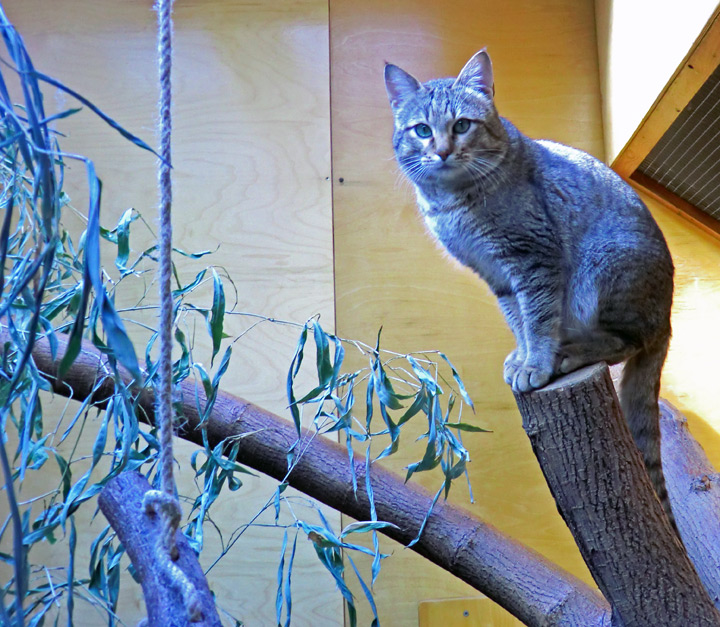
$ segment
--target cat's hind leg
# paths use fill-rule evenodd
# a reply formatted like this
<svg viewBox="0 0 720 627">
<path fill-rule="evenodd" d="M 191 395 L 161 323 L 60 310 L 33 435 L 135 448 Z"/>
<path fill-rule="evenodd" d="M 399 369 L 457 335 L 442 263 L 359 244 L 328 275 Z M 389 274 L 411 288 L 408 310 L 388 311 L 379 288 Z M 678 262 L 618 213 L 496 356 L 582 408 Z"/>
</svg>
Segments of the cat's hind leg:
<svg viewBox="0 0 720 627">
<path fill-rule="evenodd" d="M 565 341 L 560 345 L 557 361 L 557 370 L 559 374 L 566 374 L 574 371 L 584 366 L 603 361 L 609 364 L 615 364 L 626 360 L 638 352 L 640 348 L 629 343 L 623 338 L 606 330 L 590 330 L 581 335 Z"/>
</svg>

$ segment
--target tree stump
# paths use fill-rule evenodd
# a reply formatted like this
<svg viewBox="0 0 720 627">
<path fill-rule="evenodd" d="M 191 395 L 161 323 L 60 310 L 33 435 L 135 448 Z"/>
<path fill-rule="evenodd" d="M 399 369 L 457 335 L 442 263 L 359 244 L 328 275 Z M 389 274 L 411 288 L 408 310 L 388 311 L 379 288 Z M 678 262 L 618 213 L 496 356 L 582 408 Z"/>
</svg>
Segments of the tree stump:
<svg viewBox="0 0 720 627">
<path fill-rule="evenodd" d="M 561 514 L 573 535 L 584 559 L 601 591 L 612 607 L 612 625 L 627 626 L 699 627 L 706 625 L 720 625 L 720 619 L 682 545 L 675 535 L 655 493 L 621 411 L 607 366 L 599 363 L 577 371 L 531 393 L 516 395 L 524 427 Z"/>
</svg>

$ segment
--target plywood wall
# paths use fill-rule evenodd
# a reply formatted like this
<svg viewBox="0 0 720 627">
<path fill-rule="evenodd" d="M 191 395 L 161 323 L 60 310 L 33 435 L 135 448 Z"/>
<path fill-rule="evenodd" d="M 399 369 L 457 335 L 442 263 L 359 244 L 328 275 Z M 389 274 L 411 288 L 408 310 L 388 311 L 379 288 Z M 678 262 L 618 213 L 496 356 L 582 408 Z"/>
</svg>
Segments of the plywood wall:
<svg viewBox="0 0 720 627">
<path fill-rule="evenodd" d="M 687 417 L 690 430 L 701 444 L 715 468 L 720 468 L 720 406 L 718 402 L 716 357 L 720 352 L 720 335 L 717 331 L 717 321 L 720 310 L 720 241 L 666 206 L 647 196 L 643 197 L 666 236 L 675 263 L 675 286 L 672 316 L 673 335 L 667 360 L 663 373 L 661 394 L 680 409 Z"/>
<path fill-rule="evenodd" d="M 186 282 L 208 263 L 233 279 L 237 294 L 227 282 L 228 307 L 237 298 L 236 310 L 301 322 L 318 313 L 330 330 L 333 322 L 332 245 L 330 191 L 327 3 L 322 0 L 275 0 L 271 3 L 178 0 L 175 4 L 174 119 L 175 246 L 186 251 L 218 250 L 197 262 L 178 258 L 180 276 Z M 155 14 L 152 0 L 71 0 L 60 2 L 9 0 L 2 4 L 23 35 L 36 66 L 87 96 L 129 129 L 154 144 L 156 88 L 155 49 Z M 154 158 L 134 148 L 87 112 L 66 120 L 63 149 L 92 157 L 104 184 L 102 223 L 112 228 L 126 208 L 136 207 L 156 229 Z M 223 561 L 208 574 L 221 606 L 251 626 L 273 625 L 282 529 L 248 529 Z M 255 328 L 234 345 L 234 357 L 222 387 L 277 412 L 285 412 L 285 378 L 299 330 L 267 323 Z M 300 624 L 335 625 L 342 623 L 342 607 L 331 578 L 317 560 L 309 542 L 300 538 L 293 582 L 293 608 Z M 275 489 L 276 482 L 244 475 L 244 487 L 219 503 L 212 518 L 221 525 L 225 539 L 264 505 Z M 77 573 L 85 575 L 90 542 L 105 523 L 100 515 L 90 526 L 93 505 L 79 519 Z M 118 614 L 125 624 L 135 624 L 145 614 L 139 590 L 128 578 L 128 593 L 122 597 Z M 151 275 L 134 288 L 130 280 L 119 292 L 119 305 L 136 304 L 147 287 L 146 305 L 156 302 Z M 180 445 L 177 454 L 182 494 L 197 495 L 188 459 L 194 447 Z M 76 206 L 84 206 L 84 170 L 74 163 L 68 173 L 68 191 Z M 183 328 L 189 337 L 195 334 L 195 357 L 210 368 L 205 329 L 188 321 Z M 38 563 L 65 563 L 67 547 L 62 541 L 54 547 L 42 547 L 30 557 Z M 77 598 L 75 626 L 104 624 L 101 614 Z M 225 331 L 235 338 L 259 319 L 230 314 Z M 203 563 L 208 567 L 221 546 L 210 525 Z M 74 106 L 71 100 L 49 89 L 45 98 L 49 110 Z M 138 222 L 130 242 L 140 251 L 152 240 Z M 138 325 L 128 322 L 142 355 L 148 336 Z M 155 311 L 127 313 L 127 318 L 154 325 Z M 83 446 L 91 446 L 98 421 L 91 418 Z M 63 399 L 46 400 L 48 413 L 63 410 Z M 299 515 L 313 516 L 302 504 L 296 504 Z M 208 289 L 196 301 L 208 305 Z M 340 517 L 325 511 L 336 525 Z M 272 513 L 258 522 L 272 523 Z"/>
<path fill-rule="evenodd" d="M 477 278 L 448 260 L 431 240 L 417 216 L 410 187 L 401 181 L 391 150 L 392 118 L 382 79 L 384 61 L 395 63 L 422 79 L 455 75 L 474 52 L 487 45 L 495 66 L 496 96 L 499 110 L 532 137 L 547 137 L 585 149 L 602 159 L 603 145 L 593 2 L 571 0 L 515 1 L 455 0 L 439 3 L 398 0 L 394 2 L 333 0 L 330 5 L 332 111 L 337 331 L 371 342 L 382 324 L 385 347 L 402 352 L 435 347 L 447 353 L 459 368 L 476 404 L 475 422 L 494 431 L 490 434 L 473 434 L 464 439 L 474 459 L 469 467 L 476 502 L 471 504 L 461 481 L 450 498 L 588 581 L 589 576 L 543 480 L 522 427 L 511 392 L 502 379 L 502 362 L 514 344 L 489 290 Z M 383 544 L 393 558 L 386 560 L 375 589 L 385 624 L 404 626 L 416 625 L 419 601 L 476 594 L 465 585 L 396 544 Z M 399 471 L 413 460 L 404 448 L 386 463 Z M 402 442 L 408 444 L 425 429 L 411 424 Z M 436 491 L 438 475 L 417 478 Z"/>
</svg>

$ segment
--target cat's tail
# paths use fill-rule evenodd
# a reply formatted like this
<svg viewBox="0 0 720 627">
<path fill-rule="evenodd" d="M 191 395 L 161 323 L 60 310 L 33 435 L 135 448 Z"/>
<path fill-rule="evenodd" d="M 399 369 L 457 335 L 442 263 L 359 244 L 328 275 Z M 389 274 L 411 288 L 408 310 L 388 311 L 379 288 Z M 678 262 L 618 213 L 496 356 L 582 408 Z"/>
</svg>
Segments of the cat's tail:
<svg viewBox="0 0 720 627">
<path fill-rule="evenodd" d="M 668 348 L 669 334 L 653 346 L 644 348 L 627 361 L 624 368 L 620 392 L 620 403 L 634 440 L 643 456 L 645 465 L 657 495 L 677 534 L 677 529 L 670 504 L 662 467 L 658 401 L 660 385 L 660 376 Z"/>
</svg>

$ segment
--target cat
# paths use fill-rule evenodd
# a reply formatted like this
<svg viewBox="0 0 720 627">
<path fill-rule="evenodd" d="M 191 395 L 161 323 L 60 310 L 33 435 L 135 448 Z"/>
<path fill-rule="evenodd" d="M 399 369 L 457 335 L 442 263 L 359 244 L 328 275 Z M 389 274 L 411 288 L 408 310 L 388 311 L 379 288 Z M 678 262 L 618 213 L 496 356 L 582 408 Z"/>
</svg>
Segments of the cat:
<svg viewBox="0 0 720 627">
<path fill-rule="evenodd" d="M 393 148 L 401 170 L 414 186 L 418 208 L 429 230 L 452 256 L 483 278 L 497 298 L 517 345 L 504 362 L 504 380 L 518 393 L 543 387 L 554 377 L 600 361 L 625 364 L 620 393 L 621 407 L 661 502 L 674 526 L 661 465 L 658 399 L 661 373 L 671 333 L 670 316 L 673 288 L 673 263 L 662 233 L 639 196 L 611 169 L 582 151 L 550 141 L 529 139 L 498 113 L 494 104 L 493 68 L 485 48 L 471 58 L 456 78 L 434 79 L 423 84 L 394 64 L 385 65 L 385 84 L 394 117 Z"/>
</svg>

